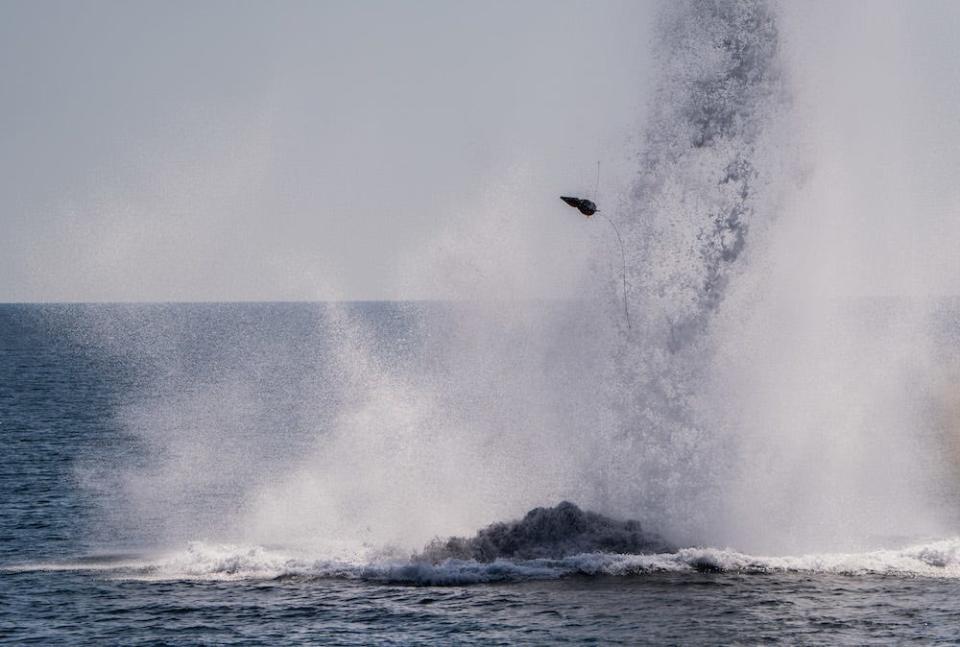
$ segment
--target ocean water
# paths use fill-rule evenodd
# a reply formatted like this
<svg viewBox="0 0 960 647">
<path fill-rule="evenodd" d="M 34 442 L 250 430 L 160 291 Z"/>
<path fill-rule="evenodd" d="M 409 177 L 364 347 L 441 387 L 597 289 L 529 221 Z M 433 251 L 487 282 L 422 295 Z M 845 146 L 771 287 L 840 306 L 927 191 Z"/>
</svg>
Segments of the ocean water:
<svg viewBox="0 0 960 647">
<path fill-rule="evenodd" d="M 295 402 L 316 386 L 316 370 L 329 378 L 331 346 L 325 322 L 334 306 L 310 304 L 0 306 L 0 640 L 15 644 L 559 644 L 956 644 L 960 637 L 960 538 L 902 540 L 876 550 L 769 557 L 743 554 L 721 546 L 695 546 L 646 556 L 592 553 L 522 560 L 420 562 L 401 550 L 373 550 L 369 541 L 338 551 L 285 534 L 254 543 L 230 522 L 252 522 L 242 505 L 254 484 L 292 464 L 329 421 L 321 415 L 308 423 Z M 162 422 L 157 433 L 175 435 L 187 430 L 198 453 L 210 442 L 224 443 L 215 479 L 193 479 L 191 488 L 148 496 L 138 490 L 189 479 L 163 456 L 178 449 L 141 432 L 146 419 L 130 412 L 194 406 L 170 395 L 213 390 L 217 403 Z M 442 316 L 443 304 L 352 304 L 338 307 L 368 324 L 384 352 L 417 348 L 425 332 L 416 322 Z M 257 397 L 273 406 L 246 408 L 213 386 L 236 373 L 256 375 Z M 219 435 L 209 430 L 216 423 L 228 430 Z M 222 417 L 240 407 L 242 416 Z"/>
<path fill-rule="evenodd" d="M 625 187 L 570 187 L 600 203 L 617 230 L 577 217 L 590 261 L 559 293 L 568 300 L 532 301 L 526 289 L 553 271 L 531 267 L 522 250 L 546 244 L 541 232 L 503 224 L 525 222 L 523 214 L 485 203 L 481 217 L 454 224 L 406 267 L 450 300 L 443 302 L 248 304 L 1 305 L 0 313 L 0 640 L 21 644 L 817 644 L 960 644 L 960 319 L 951 250 L 943 242 L 948 209 L 929 211 L 909 180 L 919 167 L 889 131 L 852 155 L 836 135 L 863 117 L 839 75 L 824 85 L 814 72 L 823 43 L 806 31 L 794 5 L 756 0 L 664 2 L 652 35 L 657 79 Z M 911 88 L 914 65 L 880 68 L 868 57 L 837 69 Z M 899 101 L 871 103 L 871 110 L 907 127 Z M 870 157 L 883 158 L 890 171 L 878 175 Z M 823 102 L 826 116 L 812 117 L 810 104 Z"/>
</svg>

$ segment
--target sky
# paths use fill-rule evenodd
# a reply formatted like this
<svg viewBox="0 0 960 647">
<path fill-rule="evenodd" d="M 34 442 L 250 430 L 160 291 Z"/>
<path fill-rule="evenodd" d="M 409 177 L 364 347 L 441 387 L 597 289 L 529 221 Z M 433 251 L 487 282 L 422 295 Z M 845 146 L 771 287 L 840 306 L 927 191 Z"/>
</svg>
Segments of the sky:
<svg viewBox="0 0 960 647">
<path fill-rule="evenodd" d="M 629 136 L 636 132 L 652 76 L 649 47 L 652 7 L 649 3 L 544 1 L 502 2 L 65 2 L 6 0 L 0 8 L 0 301 L 194 301 L 425 298 L 444 296 L 436 277 L 416 259 L 437 254 L 437 245 L 455 245 L 441 265 L 457 265 L 457 256 L 484 257 L 476 248 L 502 237 L 489 227 L 465 231 L 461 224 L 485 218 L 498 226 L 542 229 L 541 244 L 523 250 L 534 266 L 558 265 L 557 273 L 577 271 L 569 259 L 587 255 L 581 231 L 566 223 L 557 194 L 594 188 L 597 159 L 610 159 L 610 179 L 629 156 Z M 533 294 L 550 291 L 533 276 L 528 287 Z"/>
<path fill-rule="evenodd" d="M 782 228 L 783 254 L 799 256 L 781 266 L 799 276 L 798 266 L 820 278 L 807 283 L 840 296 L 955 296 L 960 294 L 960 181 L 960 38 L 960 3 L 947 0 L 909 2 L 880 0 L 865 2 L 790 2 L 783 5 L 785 53 L 800 139 L 804 141 L 812 180 L 799 191 L 799 215 Z"/>
<path fill-rule="evenodd" d="M 653 50 L 656 7 L 652 2 L 551 0 L 375 2 L 137 2 L 6 0 L 0 4 L 0 301 L 199 301 L 438 298 L 471 293 L 476 285 L 495 286 L 509 296 L 564 296 L 606 236 L 570 217 L 555 196 L 593 191 L 597 160 L 602 164 L 600 199 L 608 204 L 628 190 L 656 80 Z M 828 249 L 818 267 L 827 282 L 842 272 L 852 293 L 913 292 L 942 279 L 935 292 L 957 292 L 960 205 L 960 116 L 960 2 L 783 2 L 784 47 L 793 98 L 816 179 L 801 208 L 816 227 L 785 227 L 784 249 Z"/>
</svg>

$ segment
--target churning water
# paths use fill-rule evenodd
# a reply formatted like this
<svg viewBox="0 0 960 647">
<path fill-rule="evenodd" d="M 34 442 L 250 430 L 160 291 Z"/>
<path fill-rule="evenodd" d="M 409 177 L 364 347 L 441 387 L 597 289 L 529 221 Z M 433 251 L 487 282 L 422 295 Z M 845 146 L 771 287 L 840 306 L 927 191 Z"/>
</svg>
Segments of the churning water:
<svg viewBox="0 0 960 647">
<path fill-rule="evenodd" d="M 820 271 L 837 259 L 796 228 L 811 219 L 808 194 L 823 194 L 825 179 L 810 174 L 789 72 L 791 59 L 776 9 L 763 2 L 716 1 L 671 4 L 658 24 L 661 78 L 643 137 L 633 187 L 618 197 L 614 215 L 624 235 L 631 326 L 622 318 L 620 259 L 598 244 L 596 264 L 583 278 L 578 300 L 539 302 L 510 299 L 480 276 L 463 300 L 427 303 L 15 306 L 0 307 L 0 434 L 0 563 L 0 637 L 38 644 L 104 642 L 540 643 L 590 640 L 607 643 L 860 643 L 871 640 L 953 642 L 960 557 L 956 507 L 960 410 L 956 302 L 924 293 L 868 298 L 847 285 L 845 276 Z"/>
<path fill-rule="evenodd" d="M 11 641 L 44 644 L 194 642 L 253 644 L 283 640 L 330 644 L 460 642 L 516 644 L 592 640 L 613 643 L 695 643 L 776 641 L 834 644 L 881 640 L 952 641 L 960 563 L 960 537 L 912 532 L 854 538 L 859 545 L 794 554 L 751 554 L 707 538 L 685 544 L 656 525 L 662 517 L 633 508 L 639 523 L 621 521 L 566 505 L 524 514 L 525 508 L 571 498 L 601 508 L 611 474 L 591 468 L 590 455 L 605 458 L 592 427 L 557 415 L 554 428 L 536 429 L 528 417 L 545 413 L 510 400 L 510 389 L 538 388 L 513 382 L 500 398 L 513 417 L 498 418 L 496 379 L 454 389 L 458 374 L 483 371 L 481 348 L 471 367 L 424 351 L 474 310 L 451 304 L 252 305 L 6 306 L 0 309 L 3 355 L 2 557 L 0 631 Z M 542 355 L 513 357 L 507 373 L 534 371 Z M 366 324 L 362 358 L 356 338 L 344 349 L 349 321 Z M 533 307 L 532 321 L 563 316 L 571 305 Z M 432 382 L 411 384 L 389 374 L 399 367 Z M 955 326 L 960 309 L 951 307 L 941 317 L 945 330 Z M 447 415 L 453 395 L 461 398 L 455 421 Z"/>
</svg>

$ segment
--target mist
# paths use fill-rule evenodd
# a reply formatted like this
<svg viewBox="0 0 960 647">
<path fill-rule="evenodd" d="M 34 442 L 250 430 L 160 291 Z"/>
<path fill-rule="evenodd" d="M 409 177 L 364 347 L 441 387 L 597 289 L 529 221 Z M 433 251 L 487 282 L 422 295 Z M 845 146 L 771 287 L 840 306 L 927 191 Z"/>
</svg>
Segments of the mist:
<svg viewBox="0 0 960 647">
<path fill-rule="evenodd" d="M 164 4 L 13 2 L 2 7 L 3 99 L 3 223 L 0 298 L 9 301 L 197 301 L 438 298 L 453 296 L 429 279 L 397 278 L 397 268 L 443 233 L 494 213 L 518 213 L 540 242 L 522 250 L 543 271 L 525 276 L 526 296 L 570 296 L 561 289 L 586 255 L 578 230 L 558 223 L 552 211 L 555 194 L 571 187 L 593 189 L 596 160 L 604 160 L 604 186 L 616 187 L 630 149 L 623 136 L 635 128 L 651 73 L 647 48 L 650 5 L 612 1 L 590 6 L 575 2 L 483 3 L 286 3 L 279 7 L 255 3 Z"/>
<path fill-rule="evenodd" d="M 459 534 L 565 499 L 607 516 L 639 520 L 676 546 L 707 546 L 774 554 L 872 550 L 955 534 L 957 352 L 948 309 L 957 271 L 956 134 L 958 10 L 948 4 L 787 4 L 748 2 L 484 5 L 466 17 L 450 5 L 291 5 L 259 22 L 263 8 L 243 5 L 221 48 L 210 45 L 201 22 L 192 22 L 178 55 L 190 73 L 170 76 L 174 97 L 202 99 L 159 112 L 160 129 L 129 127 L 123 139 L 69 153 L 47 192 L 33 176 L 11 195 L 43 217 L 13 222 L 10 299 L 119 301 L 334 300 L 308 307 L 302 329 L 271 332 L 265 322 L 240 319 L 208 373 L 184 371 L 190 345 L 214 318 L 179 324 L 170 310 L 151 319 L 89 316 L 81 335 L 127 362 L 151 367 L 136 397 L 110 412 L 145 453 L 114 471 L 91 465 L 81 479 L 104 495 L 112 527 L 133 527 L 167 549 L 197 541 L 290 547 L 327 558 L 369 560 L 381 551 L 416 551 L 433 538 Z M 624 234 L 630 324 L 624 319 L 620 250 L 606 222 L 584 219 L 556 199 L 561 193 L 592 194 Z M 389 327 L 350 300 L 401 300 Z M 234 66 L 230 47 L 243 51 L 241 72 L 228 83 L 202 81 Z M 115 92 L 141 72 L 114 60 Z M 91 109 L 93 132 L 117 122 Z M 26 5 L 11 5 L 24 22 L 34 16 Z M 162 15 L 181 16 L 187 7 L 169 4 Z"/>
</svg>

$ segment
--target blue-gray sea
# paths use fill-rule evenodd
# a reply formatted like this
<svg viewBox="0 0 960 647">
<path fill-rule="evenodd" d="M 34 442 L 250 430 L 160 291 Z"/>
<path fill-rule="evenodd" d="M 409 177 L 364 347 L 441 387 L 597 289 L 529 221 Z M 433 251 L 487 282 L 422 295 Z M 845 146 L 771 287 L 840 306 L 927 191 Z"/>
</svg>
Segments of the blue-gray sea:
<svg viewBox="0 0 960 647">
<path fill-rule="evenodd" d="M 170 517 L 184 508 L 197 527 L 216 528 L 215 517 L 230 507 L 242 480 L 286 464 L 307 442 L 294 431 L 257 453 L 251 429 L 302 429 L 292 417 L 324 358 L 322 306 L 307 304 L 194 305 L 0 305 L 0 641 L 12 644 L 60 645 L 267 644 L 616 644 L 695 645 L 740 644 L 831 645 L 960 643 L 960 579 L 956 579 L 960 542 L 946 540 L 895 552 L 783 562 L 707 551 L 646 556 L 599 555 L 518 563 L 366 566 L 314 561 L 265 549 L 235 549 L 196 542 L 176 547 Z M 135 433 L 129 410 L 194 409 L 178 390 L 198 391 L 236 369 L 257 374 L 255 398 L 273 405 L 253 408 L 244 425 L 229 425 L 252 468 L 190 489 L 191 501 L 180 501 L 181 492 L 138 494 L 155 506 L 125 520 L 123 512 L 131 506 L 129 475 L 148 470 L 157 453 L 174 449 Z M 350 306 L 355 315 L 371 323 L 374 338 L 388 347 L 410 343 L 409 306 L 369 303 Z M 202 428 L 174 416 L 158 427 L 160 436 Z M 141 487 L 162 487 L 158 476 Z M 244 419 L 242 397 L 235 405 Z"/>
</svg>

